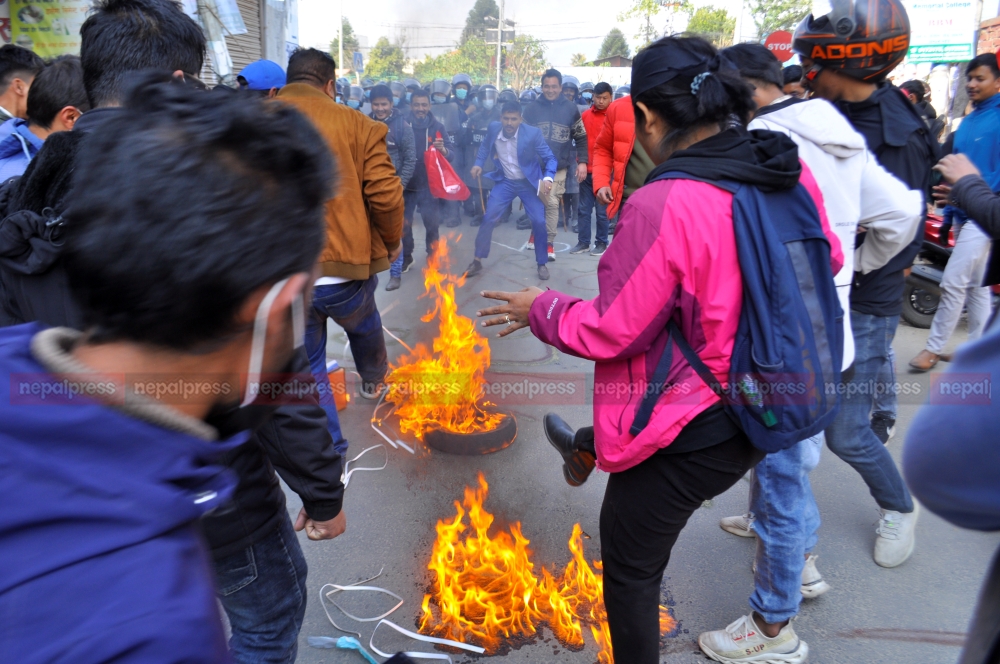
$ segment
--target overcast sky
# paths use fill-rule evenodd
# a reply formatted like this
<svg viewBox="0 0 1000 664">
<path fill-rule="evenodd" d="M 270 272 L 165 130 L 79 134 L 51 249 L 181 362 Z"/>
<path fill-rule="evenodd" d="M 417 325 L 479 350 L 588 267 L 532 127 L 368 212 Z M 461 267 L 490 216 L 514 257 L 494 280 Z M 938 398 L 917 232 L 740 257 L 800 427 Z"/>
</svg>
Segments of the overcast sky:
<svg viewBox="0 0 1000 664">
<path fill-rule="evenodd" d="M 640 27 L 638 19 L 619 24 L 616 16 L 631 4 L 630 0 L 568 0 L 560 2 L 547 2 L 536 0 L 505 0 L 505 15 L 517 22 L 519 31 L 530 34 L 545 41 L 547 61 L 556 66 L 568 66 L 573 53 L 583 53 L 589 58 L 595 58 L 603 38 L 611 28 L 617 26 L 626 34 L 634 51 L 635 43 L 634 36 Z M 382 35 L 392 39 L 404 33 L 410 46 L 408 55 L 420 58 L 425 53 L 437 54 L 454 48 L 474 0 L 369 0 L 369 2 L 344 2 L 344 12 L 358 35 L 368 36 L 370 46 Z M 299 31 L 300 43 L 307 46 L 325 47 L 336 37 L 338 9 L 342 0 L 299 0 Z M 735 5 L 740 0 L 719 0 L 717 6 Z M 662 13 L 658 18 L 662 30 L 667 18 Z M 359 8 L 367 5 L 371 7 L 369 12 Z M 710 4 L 703 1 L 696 4 Z"/>
</svg>

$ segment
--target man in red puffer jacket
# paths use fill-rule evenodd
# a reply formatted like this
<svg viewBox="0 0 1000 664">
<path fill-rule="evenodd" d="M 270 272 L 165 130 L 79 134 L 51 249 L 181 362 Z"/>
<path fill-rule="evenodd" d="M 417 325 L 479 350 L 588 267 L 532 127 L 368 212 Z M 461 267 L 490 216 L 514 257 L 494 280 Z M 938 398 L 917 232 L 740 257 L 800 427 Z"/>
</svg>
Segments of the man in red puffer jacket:
<svg viewBox="0 0 1000 664">
<path fill-rule="evenodd" d="M 593 161 L 593 185 L 597 200 L 607 206 L 606 214 L 609 219 L 614 219 L 625 200 L 641 186 L 654 165 L 640 145 L 635 145 L 635 122 L 631 99 L 627 96 L 613 102 L 607 111 L 603 128 L 595 143 Z"/>
<path fill-rule="evenodd" d="M 594 256 L 601 256 L 607 248 L 609 224 L 605 204 L 598 202 L 595 197 L 593 163 L 587 163 L 588 175 L 580 184 L 580 195 L 577 215 L 578 235 L 578 243 L 570 250 L 570 254 L 580 254 L 588 252 Z M 595 88 L 593 94 L 593 106 L 582 113 L 582 120 L 587 133 L 588 153 L 594 153 L 596 140 L 603 127 L 608 108 L 612 102 L 613 90 L 607 82 L 600 82 Z M 596 231 L 594 248 L 591 252 L 591 213 L 596 207 Z"/>
</svg>

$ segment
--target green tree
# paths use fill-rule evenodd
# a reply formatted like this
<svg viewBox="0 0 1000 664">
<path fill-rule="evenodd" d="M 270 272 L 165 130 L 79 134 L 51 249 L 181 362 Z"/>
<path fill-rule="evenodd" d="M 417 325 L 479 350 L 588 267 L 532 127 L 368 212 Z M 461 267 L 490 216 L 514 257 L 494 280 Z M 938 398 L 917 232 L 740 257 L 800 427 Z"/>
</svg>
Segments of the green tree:
<svg viewBox="0 0 1000 664">
<path fill-rule="evenodd" d="M 460 45 L 454 50 L 435 57 L 427 55 L 423 61 L 415 64 L 414 69 L 414 76 L 419 80 L 426 82 L 436 78 L 443 78 L 449 80 L 457 73 L 467 73 L 475 83 L 485 83 L 495 79 L 495 70 L 491 65 L 491 59 L 495 54 L 495 47 L 486 45 L 483 39 L 476 37 L 472 37 L 464 43 Z"/>
<path fill-rule="evenodd" d="M 623 32 L 616 27 L 611 29 L 604 39 L 598 53 L 597 60 L 614 56 L 630 57 L 631 53 L 627 40 Z"/>
<path fill-rule="evenodd" d="M 643 20 L 640 30 L 634 37 L 641 42 L 643 47 L 647 45 L 658 38 L 659 34 L 654 25 L 653 20 L 664 8 L 660 0 L 633 0 L 634 5 L 627 10 L 618 15 L 618 20 L 623 21 L 635 18 L 640 18 Z"/>
<path fill-rule="evenodd" d="M 544 52 L 546 47 L 537 39 L 527 34 L 518 34 L 510 47 L 505 49 L 505 60 L 504 67 L 507 81 L 512 88 L 519 91 L 523 90 L 534 85 L 536 81 L 540 81 L 540 76 L 546 67 Z"/>
<path fill-rule="evenodd" d="M 353 60 L 353 53 L 360 49 L 359 43 L 349 19 L 345 16 L 343 19 L 344 53 L 344 58 L 345 62 L 337 62 L 338 67 L 343 68 L 349 68 Z M 339 37 L 334 39 L 330 44 L 330 53 L 336 61 L 339 57 Z"/>
<path fill-rule="evenodd" d="M 748 8 L 754 22 L 756 30 L 756 37 L 759 42 L 773 32 L 781 30 L 793 31 L 803 18 L 811 12 L 811 0 L 751 0 Z"/>
<path fill-rule="evenodd" d="M 388 38 L 384 36 L 379 38 L 374 47 L 370 50 L 365 70 L 365 74 L 376 80 L 390 80 L 402 77 L 402 70 L 407 58 L 401 44 L 390 44 Z"/>
<path fill-rule="evenodd" d="M 485 41 L 493 35 L 486 32 L 486 28 L 495 28 L 499 14 L 499 8 L 495 0 L 476 0 L 475 6 L 469 11 L 459 44 L 465 44 L 471 37 L 477 37 Z M 492 17 L 492 21 L 486 19 Z"/>
<path fill-rule="evenodd" d="M 724 8 L 716 8 L 712 6 L 703 6 L 694 11 L 689 20 L 687 31 L 701 36 L 710 41 L 718 48 L 722 48 L 732 45 L 736 22 L 736 18 L 730 16 Z"/>
<path fill-rule="evenodd" d="M 578 53 L 571 56 L 571 66 L 578 67 L 585 66 L 588 61 L 589 61 L 586 55 L 582 53 Z"/>
</svg>

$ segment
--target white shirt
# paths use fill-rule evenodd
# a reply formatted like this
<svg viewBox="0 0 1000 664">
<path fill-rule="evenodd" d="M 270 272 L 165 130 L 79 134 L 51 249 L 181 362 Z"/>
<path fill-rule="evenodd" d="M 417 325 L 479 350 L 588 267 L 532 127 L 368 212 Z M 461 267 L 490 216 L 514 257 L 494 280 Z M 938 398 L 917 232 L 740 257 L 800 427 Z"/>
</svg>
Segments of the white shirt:
<svg viewBox="0 0 1000 664">
<path fill-rule="evenodd" d="M 510 180 L 517 180 L 526 179 L 519 164 L 517 153 L 517 140 L 519 129 L 509 140 L 501 129 L 495 143 L 498 159 L 504 171 L 505 177 Z"/>
</svg>

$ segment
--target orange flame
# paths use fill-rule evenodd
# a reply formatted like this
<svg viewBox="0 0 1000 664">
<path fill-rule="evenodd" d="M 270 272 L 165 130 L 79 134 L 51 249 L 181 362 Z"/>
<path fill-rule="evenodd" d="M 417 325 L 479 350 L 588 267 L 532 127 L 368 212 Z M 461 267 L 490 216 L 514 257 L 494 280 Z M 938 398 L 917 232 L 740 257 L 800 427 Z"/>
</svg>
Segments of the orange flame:
<svg viewBox="0 0 1000 664">
<path fill-rule="evenodd" d="M 464 276 L 456 277 L 445 272 L 449 266 L 446 238 L 441 238 L 424 271 L 425 295 L 433 297 L 435 306 L 420 319 L 426 323 L 439 318 L 439 331 L 430 348 L 418 343 L 411 353 L 400 358 L 385 381 L 390 387 L 385 399 L 395 404 L 401 432 L 411 432 L 420 440 L 426 430 L 436 428 L 457 433 L 469 433 L 497 429 L 504 416 L 484 409 L 490 403 L 483 401 L 486 371 L 490 365 L 490 350 L 487 340 L 478 333 L 473 320 L 458 314 L 454 287 L 464 285 Z"/>
<path fill-rule="evenodd" d="M 581 526 L 575 523 L 568 544 L 572 558 L 557 578 L 543 567 L 540 578 L 535 574 L 528 540 L 523 536 L 519 522 L 491 537 L 488 532 L 495 518 L 482 507 L 489 490 L 483 474 L 479 472 L 477 488 L 466 487 L 463 503 L 455 502 L 456 516 L 451 522 L 437 521 L 437 536 L 428 567 L 433 573 L 432 593 L 423 597 L 420 630 L 424 633 L 461 642 L 472 642 L 485 648 L 488 654 L 497 654 L 506 638 L 534 636 L 540 624 L 547 623 L 559 641 L 575 651 L 584 647 L 584 627 L 588 628 L 599 649 L 598 664 L 613 664 L 610 631 L 603 599 L 602 564 L 597 560 L 592 569 L 584 556 Z M 671 633 L 676 625 L 666 607 L 660 606 L 660 634 Z"/>
</svg>

